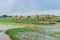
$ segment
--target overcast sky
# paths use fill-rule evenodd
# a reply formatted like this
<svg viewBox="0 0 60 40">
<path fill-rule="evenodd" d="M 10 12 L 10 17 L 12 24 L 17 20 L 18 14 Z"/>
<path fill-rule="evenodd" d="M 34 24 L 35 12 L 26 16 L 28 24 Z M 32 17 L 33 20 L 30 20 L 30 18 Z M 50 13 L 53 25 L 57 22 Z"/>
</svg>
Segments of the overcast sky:
<svg viewBox="0 0 60 40">
<path fill-rule="evenodd" d="M 25 15 L 38 14 L 46 14 L 44 13 L 48 14 L 49 12 L 49 14 L 60 15 L 60 0 L 0 0 L 0 15 L 4 14 L 15 15 L 15 14 L 18 15 Z"/>
</svg>

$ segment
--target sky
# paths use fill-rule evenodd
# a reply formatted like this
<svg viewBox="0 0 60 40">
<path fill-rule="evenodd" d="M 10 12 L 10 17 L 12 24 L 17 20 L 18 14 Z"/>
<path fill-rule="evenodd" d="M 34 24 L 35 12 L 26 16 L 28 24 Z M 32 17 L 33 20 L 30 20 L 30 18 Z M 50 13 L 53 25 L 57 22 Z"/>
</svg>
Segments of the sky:
<svg viewBox="0 0 60 40">
<path fill-rule="evenodd" d="M 49 14 L 60 15 L 60 0 L 0 0 L 0 15 L 6 14 L 9 15 L 31 15 L 34 14 L 32 15 L 37 14 Z"/>
</svg>

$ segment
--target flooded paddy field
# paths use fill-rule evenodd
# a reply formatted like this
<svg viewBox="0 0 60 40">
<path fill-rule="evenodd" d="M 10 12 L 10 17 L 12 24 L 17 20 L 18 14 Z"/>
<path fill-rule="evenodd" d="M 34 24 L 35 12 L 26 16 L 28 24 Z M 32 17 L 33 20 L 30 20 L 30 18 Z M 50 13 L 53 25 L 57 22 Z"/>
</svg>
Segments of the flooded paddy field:
<svg viewBox="0 0 60 40">
<path fill-rule="evenodd" d="M 10 39 L 15 40 L 28 40 L 26 39 L 31 40 L 60 40 L 60 30 L 59 32 L 60 28 L 59 24 L 51 25 L 47 25 L 43 26 L 45 25 L 39 26 L 37 28 L 32 26 L 32 27 L 25 28 L 22 26 L 15 26 L 3 24 L 0 24 L 0 30 L 2 30 L 2 32 L 0 32 L 0 39 L 5 40 L 12 40 Z M 57 32 L 57 33 L 56 34 L 56 32 Z M 52 35 L 51 36 L 51 34 L 52 34 Z"/>
</svg>

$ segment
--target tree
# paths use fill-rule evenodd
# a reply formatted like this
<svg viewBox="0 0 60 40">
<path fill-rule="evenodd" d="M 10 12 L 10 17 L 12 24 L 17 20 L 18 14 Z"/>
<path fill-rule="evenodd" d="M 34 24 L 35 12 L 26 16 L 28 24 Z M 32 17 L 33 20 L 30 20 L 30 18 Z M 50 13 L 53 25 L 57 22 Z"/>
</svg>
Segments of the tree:
<svg viewBox="0 0 60 40">
<path fill-rule="evenodd" d="M 2 15 L 2 17 L 9 17 L 6 15 Z"/>
</svg>

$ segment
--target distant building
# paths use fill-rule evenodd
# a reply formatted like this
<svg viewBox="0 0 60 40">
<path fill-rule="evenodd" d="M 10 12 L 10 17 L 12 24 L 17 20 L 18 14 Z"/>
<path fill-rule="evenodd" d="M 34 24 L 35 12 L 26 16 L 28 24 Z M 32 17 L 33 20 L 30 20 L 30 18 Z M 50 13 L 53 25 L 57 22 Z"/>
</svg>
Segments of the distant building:
<svg viewBox="0 0 60 40">
<path fill-rule="evenodd" d="M 28 18 L 28 16 L 23 16 L 23 18 Z"/>
<path fill-rule="evenodd" d="M 47 14 L 45 15 L 40 15 L 39 18 L 50 18 L 54 16 L 55 15 L 51 15 Z"/>
<path fill-rule="evenodd" d="M 31 16 L 29 17 L 31 18 L 39 18 L 39 15 L 33 15 Z"/>
<path fill-rule="evenodd" d="M 11 16 L 14 18 L 19 18 L 19 16 L 15 15 L 16 16 Z"/>
</svg>

